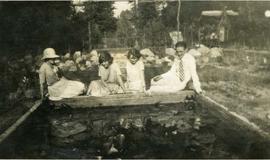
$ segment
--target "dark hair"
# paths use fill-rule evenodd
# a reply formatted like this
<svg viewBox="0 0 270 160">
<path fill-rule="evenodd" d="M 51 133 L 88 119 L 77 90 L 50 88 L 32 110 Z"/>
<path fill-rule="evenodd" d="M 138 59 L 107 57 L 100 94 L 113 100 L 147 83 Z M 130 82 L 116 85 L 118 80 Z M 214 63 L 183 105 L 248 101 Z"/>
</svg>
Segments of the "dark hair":
<svg viewBox="0 0 270 160">
<path fill-rule="evenodd" d="M 138 60 L 141 56 L 140 51 L 134 48 L 132 50 L 131 48 L 128 52 L 127 58 L 130 58 L 131 56 L 131 55 L 137 58 Z"/>
<path fill-rule="evenodd" d="M 113 58 L 109 52 L 107 51 L 101 51 L 100 54 L 99 58 L 99 62 L 100 64 L 107 61 L 111 64 L 112 64 L 113 60 Z"/>
<path fill-rule="evenodd" d="M 180 41 L 175 44 L 175 48 L 180 47 L 184 47 L 185 50 L 187 46 L 187 45 L 185 41 Z"/>
</svg>

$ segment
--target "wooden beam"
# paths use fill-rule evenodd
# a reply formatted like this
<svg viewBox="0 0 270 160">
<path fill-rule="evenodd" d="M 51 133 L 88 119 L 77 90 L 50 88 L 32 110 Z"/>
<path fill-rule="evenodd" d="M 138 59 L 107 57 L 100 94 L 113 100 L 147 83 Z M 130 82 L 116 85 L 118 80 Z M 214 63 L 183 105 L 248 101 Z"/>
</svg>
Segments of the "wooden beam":
<svg viewBox="0 0 270 160">
<path fill-rule="evenodd" d="M 72 5 L 79 6 L 84 6 L 84 4 L 82 3 L 87 2 L 104 2 L 108 1 L 119 2 L 134 2 L 137 0 L 81 0 L 83 1 L 79 1 Z M 151 3 L 156 2 L 174 2 L 179 0 L 138 0 L 138 3 L 149 3 L 153 2 Z M 188 0 L 181 0 L 184 1 L 190 1 Z"/>
<path fill-rule="evenodd" d="M 39 100 L 37 101 L 36 101 L 34 105 L 23 115 L 13 124 L 6 130 L 0 135 L 0 144 L 11 134 L 27 119 L 41 104 L 42 102 L 43 101 Z"/>
<path fill-rule="evenodd" d="M 134 2 L 137 0 L 84 0 L 80 2 L 88 2 L 86 1 L 95 2 L 110 1 L 119 2 Z M 138 0 L 139 3 L 152 2 L 170 2 L 179 1 L 177 0 Z"/>
<path fill-rule="evenodd" d="M 82 96 L 71 98 L 65 99 L 58 101 L 53 101 L 54 104 L 58 106 L 62 104 L 68 105 L 73 108 L 87 108 L 102 107 L 123 106 L 134 106 L 158 104 L 168 104 L 184 102 L 185 98 L 195 95 L 194 91 L 180 91 L 182 92 L 174 93 L 168 93 L 147 95 L 143 94 L 127 94 L 111 95 L 102 97 Z"/>
<path fill-rule="evenodd" d="M 145 3 L 150 2 L 174 2 L 179 0 L 138 0 L 139 3 L 144 3 L 147 2 Z"/>
<path fill-rule="evenodd" d="M 206 107 L 209 112 L 211 112 L 217 117 L 224 121 L 230 122 L 235 125 L 236 125 L 241 128 L 245 128 L 254 133 L 257 135 L 262 136 L 260 137 L 267 139 L 265 140 L 270 140 L 270 134 L 261 129 L 259 126 L 254 123 L 249 121 L 246 117 L 240 115 L 235 112 L 231 111 L 226 107 L 221 104 L 218 103 L 209 97 L 208 97 L 204 95 L 199 95 L 201 96 L 197 96 L 196 99 L 199 103 L 201 103 L 203 107 Z"/>
</svg>

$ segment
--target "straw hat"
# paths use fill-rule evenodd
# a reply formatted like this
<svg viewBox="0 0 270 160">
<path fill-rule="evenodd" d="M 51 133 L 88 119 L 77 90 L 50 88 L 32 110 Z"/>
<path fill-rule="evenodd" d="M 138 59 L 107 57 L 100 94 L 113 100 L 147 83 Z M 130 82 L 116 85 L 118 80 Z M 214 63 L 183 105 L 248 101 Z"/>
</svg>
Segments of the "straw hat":
<svg viewBox="0 0 270 160">
<path fill-rule="evenodd" d="M 43 51 L 43 55 L 42 60 L 46 59 L 59 58 L 58 54 L 57 56 L 54 49 L 52 48 L 47 48 Z"/>
</svg>

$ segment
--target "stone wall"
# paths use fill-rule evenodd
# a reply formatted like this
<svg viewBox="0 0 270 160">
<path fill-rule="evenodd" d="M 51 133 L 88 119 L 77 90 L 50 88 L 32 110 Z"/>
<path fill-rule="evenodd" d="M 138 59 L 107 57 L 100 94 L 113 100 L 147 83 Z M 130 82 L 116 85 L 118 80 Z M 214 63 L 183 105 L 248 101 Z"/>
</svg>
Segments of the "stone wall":
<svg viewBox="0 0 270 160">
<path fill-rule="evenodd" d="M 210 157 L 208 145 L 215 142 L 216 136 L 208 130 L 215 125 L 216 120 L 207 118 L 202 118 L 208 114 L 202 110 L 198 111 L 197 103 L 194 100 L 190 99 L 183 103 L 163 105 L 159 104 L 148 106 L 138 106 L 120 107 L 96 109 L 71 109 L 67 107 L 52 111 L 50 118 L 51 131 L 50 142 L 55 147 L 70 147 L 82 149 L 83 145 L 92 155 L 101 156 L 108 158 L 115 158 L 114 155 L 123 158 L 183 158 Z M 196 155 L 192 155 L 191 152 L 201 152 Z M 93 150 L 89 151 L 90 147 Z"/>
<path fill-rule="evenodd" d="M 67 107 L 52 110 L 49 117 L 50 124 L 51 128 L 49 140 L 51 148 L 54 152 L 55 158 L 141 158 L 231 158 L 247 158 L 251 157 L 262 158 L 268 157 L 269 153 L 266 148 L 257 152 L 261 145 L 269 146 L 269 142 L 262 141 L 256 133 L 250 132 L 246 127 L 241 127 L 237 124 L 217 116 L 215 112 L 209 111 L 207 106 L 192 99 L 188 99 L 186 102 L 177 104 L 140 106 L 112 107 L 92 109 L 71 109 Z M 59 149 L 66 154 L 59 154 Z"/>
</svg>

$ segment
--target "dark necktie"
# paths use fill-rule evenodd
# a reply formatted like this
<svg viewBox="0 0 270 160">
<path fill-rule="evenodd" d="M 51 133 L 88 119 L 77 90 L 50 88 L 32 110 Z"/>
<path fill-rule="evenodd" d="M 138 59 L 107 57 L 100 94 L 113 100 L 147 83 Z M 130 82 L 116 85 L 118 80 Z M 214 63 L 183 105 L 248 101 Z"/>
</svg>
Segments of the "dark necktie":
<svg viewBox="0 0 270 160">
<path fill-rule="evenodd" d="M 179 63 L 178 76 L 180 81 L 183 81 L 184 79 L 184 71 L 182 59 L 180 59 Z"/>
</svg>

